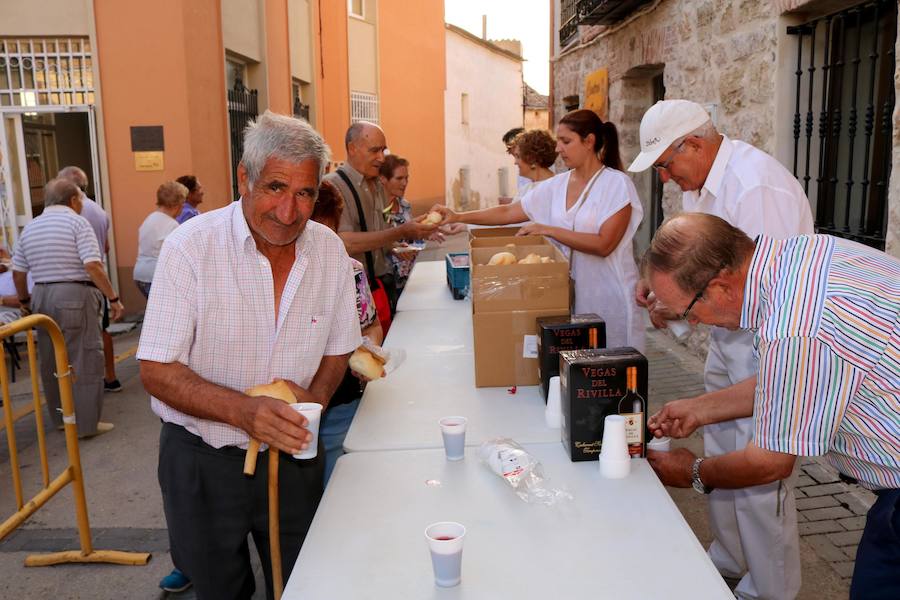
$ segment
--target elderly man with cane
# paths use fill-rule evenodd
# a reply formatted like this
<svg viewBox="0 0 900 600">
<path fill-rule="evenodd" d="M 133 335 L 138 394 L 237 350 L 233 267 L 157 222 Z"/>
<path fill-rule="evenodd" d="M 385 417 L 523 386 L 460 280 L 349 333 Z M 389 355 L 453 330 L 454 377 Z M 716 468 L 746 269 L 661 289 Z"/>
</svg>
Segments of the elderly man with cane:
<svg viewBox="0 0 900 600">
<path fill-rule="evenodd" d="M 262 558 L 269 599 L 284 581 L 273 581 L 273 572 L 290 573 L 321 496 L 324 453 L 304 461 L 291 458 L 311 442 L 306 419 L 276 397 L 247 395 L 241 391 L 277 379 L 286 380 L 297 400 L 326 405 L 345 371 L 350 353 L 361 343 L 356 307 L 352 267 L 341 240 L 328 228 L 310 220 L 329 150 L 320 136 L 305 121 L 266 112 L 246 129 L 243 156 L 238 171 L 241 200 L 189 220 L 167 237 L 160 256 L 138 350 L 143 384 L 152 395 L 152 408 L 162 421 L 159 456 L 159 478 L 169 531 L 173 562 L 192 580 L 199 599 L 248 599 L 255 589 L 246 536 L 251 533 Z M 268 475 L 263 470 L 250 479 L 243 476 L 244 453 L 252 438 L 284 452 L 280 458 L 281 514 L 281 565 L 271 565 L 267 510 Z"/>
<path fill-rule="evenodd" d="M 660 228 L 644 258 L 644 272 L 657 299 L 685 315 L 688 320 L 731 329 L 753 330 L 759 361 L 759 376 L 730 388 L 692 399 L 670 402 L 647 423 L 655 435 L 687 436 L 699 426 L 754 415 L 754 438 L 745 448 L 709 458 L 697 457 L 684 448 L 670 453 L 648 453 L 650 462 L 665 484 L 708 492 L 713 489 L 738 489 L 778 481 L 791 474 L 798 456 L 824 455 L 839 472 L 875 492 L 878 498 L 869 512 L 856 557 L 850 596 L 852 600 L 897 599 L 900 595 L 900 270 L 900 261 L 874 249 L 847 240 L 821 235 L 796 236 L 782 241 L 762 234 L 755 241 L 717 216 L 694 213 L 675 217 Z"/>
</svg>

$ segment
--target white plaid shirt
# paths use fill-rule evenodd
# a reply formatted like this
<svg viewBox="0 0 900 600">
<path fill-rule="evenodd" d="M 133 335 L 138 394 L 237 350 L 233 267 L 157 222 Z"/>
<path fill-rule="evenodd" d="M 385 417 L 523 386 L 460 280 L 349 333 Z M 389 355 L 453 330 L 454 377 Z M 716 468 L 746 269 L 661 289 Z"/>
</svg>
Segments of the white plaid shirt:
<svg viewBox="0 0 900 600">
<path fill-rule="evenodd" d="M 239 391 L 280 378 L 290 379 L 306 389 L 317 372 L 322 356 L 349 354 L 361 343 L 352 267 L 341 240 L 329 229 L 310 220 L 296 243 L 296 258 L 282 294 L 277 325 L 274 312 L 274 289 L 270 263 L 257 249 L 238 201 L 224 208 L 202 214 L 181 225 L 166 238 L 159 259 L 144 320 L 137 358 L 162 363 L 180 362 L 210 382 Z M 224 423 L 202 419 L 179 412 L 160 399 L 151 396 L 152 409 L 162 420 L 183 426 L 213 447 L 234 446 L 246 448 L 249 438 L 244 431 Z"/>
</svg>

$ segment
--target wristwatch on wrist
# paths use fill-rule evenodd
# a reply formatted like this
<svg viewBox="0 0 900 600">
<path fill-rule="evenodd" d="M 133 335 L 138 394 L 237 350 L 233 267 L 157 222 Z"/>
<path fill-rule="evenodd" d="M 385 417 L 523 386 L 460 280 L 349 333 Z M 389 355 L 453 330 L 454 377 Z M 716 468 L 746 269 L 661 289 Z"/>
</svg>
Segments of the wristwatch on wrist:
<svg viewBox="0 0 900 600">
<path fill-rule="evenodd" d="M 114 304 L 120 301 L 120 300 L 119 296 L 116 296 L 113 298 L 108 299 L 110 305 Z"/>
<path fill-rule="evenodd" d="M 700 477 L 700 465 L 706 459 L 703 457 L 698 457 L 694 462 L 691 469 L 692 488 L 699 493 L 708 494 L 715 489 L 703 483 Z"/>
</svg>

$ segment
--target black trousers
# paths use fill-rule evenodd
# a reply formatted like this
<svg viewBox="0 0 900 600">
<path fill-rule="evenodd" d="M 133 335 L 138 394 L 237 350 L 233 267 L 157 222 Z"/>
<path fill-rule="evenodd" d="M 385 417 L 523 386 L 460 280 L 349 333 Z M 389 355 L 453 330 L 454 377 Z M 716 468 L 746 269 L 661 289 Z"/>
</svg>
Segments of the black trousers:
<svg viewBox="0 0 900 600">
<path fill-rule="evenodd" d="M 248 534 L 252 536 L 259 552 L 265 575 L 267 598 L 273 598 L 268 526 L 268 452 L 260 453 L 255 477 L 243 475 L 244 450 L 232 447 L 215 449 L 180 426 L 164 423 L 161 429 L 158 474 L 168 528 L 173 563 L 192 580 L 198 600 L 248 600 L 256 589 L 250 561 Z M 279 466 L 280 536 L 283 575 L 286 584 L 323 492 L 324 451 L 320 443 L 317 459 L 297 460 L 282 453 Z"/>
</svg>

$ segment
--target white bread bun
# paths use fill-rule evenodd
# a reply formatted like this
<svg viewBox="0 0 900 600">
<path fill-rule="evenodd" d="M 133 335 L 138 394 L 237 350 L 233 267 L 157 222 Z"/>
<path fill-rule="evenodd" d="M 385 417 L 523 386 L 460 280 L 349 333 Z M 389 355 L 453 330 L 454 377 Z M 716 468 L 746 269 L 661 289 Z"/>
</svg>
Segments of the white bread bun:
<svg viewBox="0 0 900 600">
<path fill-rule="evenodd" d="M 349 360 L 349 365 L 352 370 L 368 379 L 373 380 L 381 378 L 385 376 L 384 366 L 385 362 L 382 358 L 374 354 L 364 347 L 358 347 L 351 356 Z"/>
<path fill-rule="evenodd" d="M 422 222 L 423 224 L 436 225 L 443 221 L 443 215 L 436 211 L 430 211 Z"/>
<path fill-rule="evenodd" d="M 541 261 L 540 262 L 545 264 L 548 263 L 554 263 L 555 261 L 550 257 L 541 257 Z"/>
<path fill-rule="evenodd" d="M 283 380 L 278 380 L 268 384 L 255 386 L 246 390 L 245 394 L 249 396 L 267 396 L 281 400 L 286 403 L 291 404 L 298 402 L 287 383 Z"/>
<path fill-rule="evenodd" d="M 530 253 L 524 258 L 518 261 L 518 264 L 541 264 L 543 258 L 539 255 L 534 253 Z"/>
<path fill-rule="evenodd" d="M 508 265 L 516 264 L 517 260 L 514 254 L 507 252 L 500 252 L 493 255 L 489 261 L 487 266 Z"/>
</svg>

